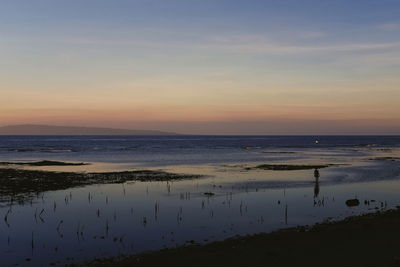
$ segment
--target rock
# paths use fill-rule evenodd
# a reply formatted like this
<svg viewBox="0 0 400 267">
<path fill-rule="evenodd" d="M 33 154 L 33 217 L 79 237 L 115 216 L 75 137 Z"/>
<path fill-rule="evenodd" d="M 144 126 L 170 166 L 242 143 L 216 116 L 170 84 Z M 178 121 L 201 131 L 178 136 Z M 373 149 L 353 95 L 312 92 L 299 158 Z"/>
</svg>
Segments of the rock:
<svg viewBox="0 0 400 267">
<path fill-rule="evenodd" d="M 358 206 L 360 203 L 361 202 L 357 199 L 350 199 L 346 201 L 346 205 L 349 207 Z"/>
</svg>

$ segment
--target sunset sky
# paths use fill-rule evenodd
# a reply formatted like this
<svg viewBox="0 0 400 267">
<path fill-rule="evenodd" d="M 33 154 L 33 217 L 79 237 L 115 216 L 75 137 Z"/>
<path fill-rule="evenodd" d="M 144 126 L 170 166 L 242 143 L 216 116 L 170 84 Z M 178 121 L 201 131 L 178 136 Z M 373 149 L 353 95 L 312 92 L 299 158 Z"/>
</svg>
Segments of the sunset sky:
<svg viewBox="0 0 400 267">
<path fill-rule="evenodd" d="M 137 129 L 153 129 L 202 134 L 400 134 L 400 1 L 373 0 L 291 0 L 73 0 L 0 0 L 0 125 L 19 124 L 37 124 L 95 126 Z"/>
</svg>

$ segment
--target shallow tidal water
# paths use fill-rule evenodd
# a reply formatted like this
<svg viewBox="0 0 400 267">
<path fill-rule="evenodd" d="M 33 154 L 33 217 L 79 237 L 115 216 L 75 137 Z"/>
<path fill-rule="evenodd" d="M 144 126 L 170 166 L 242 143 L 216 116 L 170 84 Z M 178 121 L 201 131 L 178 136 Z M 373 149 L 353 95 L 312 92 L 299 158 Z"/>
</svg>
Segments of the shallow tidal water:
<svg viewBox="0 0 400 267">
<path fill-rule="evenodd" d="M 30 169 L 86 171 L 130 170 L 135 169 L 155 169 L 178 173 L 203 174 L 204 178 L 164 182 L 130 182 L 122 184 L 95 185 L 41 193 L 35 198 L 25 203 L 0 203 L 0 266 L 35 266 L 64 265 L 70 263 L 78 263 L 97 258 L 109 257 L 195 243 L 205 243 L 237 236 L 271 231 L 301 225 L 309 225 L 327 220 L 337 220 L 350 216 L 394 207 L 400 204 L 400 162 L 395 160 L 370 160 L 378 157 L 399 156 L 398 148 L 391 142 L 390 146 L 366 147 L 298 147 L 265 149 L 261 147 L 230 149 L 225 151 L 227 160 L 220 159 L 212 165 L 203 159 L 195 164 L 187 164 L 188 153 L 182 156 L 182 164 L 141 164 L 141 160 L 129 162 L 124 160 L 92 161 L 93 165 L 56 167 L 23 167 Z M 247 166 L 255 166 L 260 163 L 283 164 L 339 164 L 328 168 L 319 169 L 319 178 L 315 178 L 314 169 L 292 171 L 246 170 Z M 8 160 L 59 159 L 70 160 L 74 155 L 61 153 L 33 153 L 29 154 L 10 152 Z M 345 201 L 356 198 L 360 201 L 359 205 L 349 207 Z M 87 159 L 82 153 L 75 161 Z M 245 160 L 235 160 L 241 152 Z M 6 158 L 7 153 L 3 151 L 2 158 Z M 175 155 L 174 161 L 180 156 Z"/>
</svg>

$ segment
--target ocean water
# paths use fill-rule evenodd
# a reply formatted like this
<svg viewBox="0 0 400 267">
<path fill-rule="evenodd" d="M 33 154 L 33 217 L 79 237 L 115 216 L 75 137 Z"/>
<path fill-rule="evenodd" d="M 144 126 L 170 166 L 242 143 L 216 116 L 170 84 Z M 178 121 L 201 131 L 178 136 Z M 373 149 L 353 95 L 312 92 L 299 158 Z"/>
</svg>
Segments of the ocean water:
<svg viewBox="0 0 400 267">
<path fill-rule="evenodd" d="M 328 151 L 333 151 L 337 149 L 349 149 L 340 151 L 348 155 L 359 153 L 368 148 L 391 148 L 400 146 L 400 136 L 0 136 L 0 160 L 38 160 L 47 159 L 98 162 L 123 163 L 134 163 L 138 165 L 147 166 L 182 165 L 191 164 L 215 164 L 220 163 L 262 161 L 271 154 L 259 152 Z M 281 158 L 288 155 L 281 153 Z M 355 150 L 350 151 L 351 147 Z"/>
<path fill-rule="evenodd" d="M 203 178 L 165 182 L 129 182 L 122 184 L 94 185 L 40 193 L 30 201 L 23 203 L 12 202 L 0 203 L 0 240 L 0 266 L 47 266 L 51 265 L 62 266 L 69 263 L 77 263 L 98 258 L 140 253 L 146 251 L 195 243 L 206 243 L 242 235 L 264 232 L 301 225 L 308 225 L 328 220 L 337 220 L 350 216 L 392 208 L 400 204 L 400 144 L 400 136 L 39 136 L 0 136 L 0 161 L 24 161 L 51 160 L 88 162 L 92 165 L 55 167 L 24 167 L 22 168 L 64 171 L 97 171 L 143 169 L 152 169 L 178 173 L 203 174 Z M 319 178 L 315 177 L 314 170 L 278 171 L 245 169 L 260 164 L 336 164 L 328 168 L 319 169 Z M 345 201 L 355 198 L 359 200 L 359 205 L 348 206 Z"/>
</svg>

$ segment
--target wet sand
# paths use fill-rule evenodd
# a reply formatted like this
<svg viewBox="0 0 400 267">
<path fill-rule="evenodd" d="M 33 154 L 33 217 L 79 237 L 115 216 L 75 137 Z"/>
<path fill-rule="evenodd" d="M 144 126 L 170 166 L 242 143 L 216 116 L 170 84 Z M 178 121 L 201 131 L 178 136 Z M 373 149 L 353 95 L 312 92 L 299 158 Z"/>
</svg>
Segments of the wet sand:
<svg viewBox="0 0 400 267">
<path fill-rule="evenodd" d="M 222 266 L 327 266 L 400 266 L 400 251 L 399 247 L 400 237 L 400 209 L 358 216 L 350 217 L 342 221 L 321 223 L 311 227 L 300 227 L 281 230 L 271 233 L 236 238 L 204 245 L 193 244 L 186 246 L 141 254 L 136 256 L 98 260 L 83 264 L 78 266 L 113 266 L 117 267 L 128 266 Z"/>
</svg>

